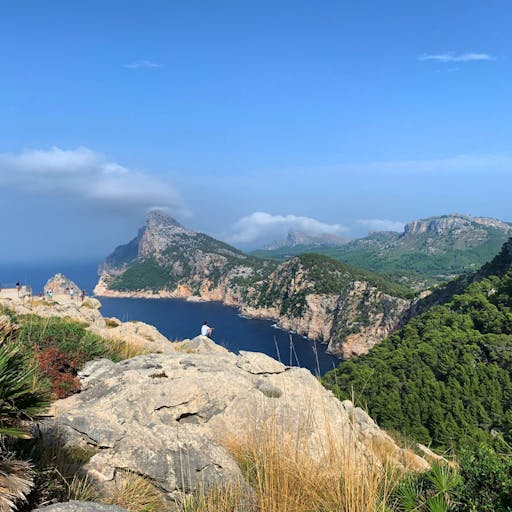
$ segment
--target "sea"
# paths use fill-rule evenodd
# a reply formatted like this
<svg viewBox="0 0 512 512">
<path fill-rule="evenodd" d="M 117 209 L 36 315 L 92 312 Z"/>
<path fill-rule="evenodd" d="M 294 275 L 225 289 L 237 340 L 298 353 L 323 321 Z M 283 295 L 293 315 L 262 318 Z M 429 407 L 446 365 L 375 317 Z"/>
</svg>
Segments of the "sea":
<svg viewBox="0 0 512 512">
<path fill-rule="evenodd" d="M 236 353 L 241 350 L 262 352 L 288 365 L 307 368 L 315 375 L 321 376 L 338 365 L 340 360 L 326 353 L 326 345 L 312 341 L 295 333 L 281 330 L 271 321 L 247 318 L 243 317 L 236 308 L 224 305 L 219 302 L 190 302 L 180 299 L 163 299 L 113 298 L 99 297 L 102 304 L 101 313 L 107 317 L 115 317 L 123 321 L 137 320 L 153 325 L 165 336 L 172 341 L 192 338 L 199 334 L 201 326 L 205 320 L 214 329 L 212 337 L 215 342 Z M 50 277 L 59 272 L 64 274 L 90 295 L 97 281 L 98 261 L 84 262 L 44 262 L 38 263 L 0 264 L 0 286 L 5 287 L 14 287 L 16 282 L 32 287 L 33 294 L 38 294 Z"/>
</svg>

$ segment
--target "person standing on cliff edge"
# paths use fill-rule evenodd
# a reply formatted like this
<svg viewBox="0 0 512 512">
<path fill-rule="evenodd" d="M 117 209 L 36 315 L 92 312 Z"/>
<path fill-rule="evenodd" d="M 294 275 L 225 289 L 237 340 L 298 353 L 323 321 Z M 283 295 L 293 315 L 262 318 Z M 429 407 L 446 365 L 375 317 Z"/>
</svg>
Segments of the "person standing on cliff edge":
<svg viewBox="0 0 512 512">
<path fill-rule="evenodd" d="M 210 337 L 214 329 L 214 328 L 208 326 L 207 321 L 205 321 L 202 326 L 201 329 L 201 335 L 205 336 Z"/>
</svg>

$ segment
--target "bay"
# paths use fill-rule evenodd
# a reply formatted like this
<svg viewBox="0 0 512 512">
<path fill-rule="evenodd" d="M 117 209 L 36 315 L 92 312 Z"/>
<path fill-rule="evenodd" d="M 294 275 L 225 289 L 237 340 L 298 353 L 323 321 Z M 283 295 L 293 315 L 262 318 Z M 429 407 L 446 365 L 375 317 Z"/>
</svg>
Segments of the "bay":
<svg viewBox="0 0 512 512">
<path fill-rule="evenodd" d="M 276 329 L 270 321 L 242 317 L 236 308 L 226 306 L 218 302 L 190 302 L 178 299 L 138 299 L 101 297 L 102 314 L 107 317 L 116 317 L 123 321 L 141 321 L 155 326 L 161 333 L 172 341 L 195 337 L 199 333 L 202 322 L 207 321 L 214 329 L 212 337 L 215 342 L 236 353 L 240 350 L 256 351 L 264 353 L 279 360 L 285 364 L 307 368 L 315 375 L 321 375 L 337 366 L 340 360 L 326 353 L 326 345 L 306 339 L 295 334 Z M 0 264 L 0 284 L 5 287 L 14 285 L 16 281 L 32 286 L 33 294 L 39 294 L 48 278 L 56 273 L 61 272 L 90 294 L 97 280 L 98 262 L 42 262 L 38 264 Z"/>
</svg>

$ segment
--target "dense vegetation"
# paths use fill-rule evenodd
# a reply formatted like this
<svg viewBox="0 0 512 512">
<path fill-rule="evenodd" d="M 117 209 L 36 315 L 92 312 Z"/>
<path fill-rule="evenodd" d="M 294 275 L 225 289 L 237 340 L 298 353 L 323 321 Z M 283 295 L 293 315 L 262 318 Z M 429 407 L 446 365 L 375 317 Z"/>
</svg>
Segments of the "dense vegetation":
<svg viewBox="0 0 512 512">
<path fill-rule="evenodd" d="M 176 278 L 172 276 L 169 271 L 154 260 L 143 260 L 135 262 L 128 267 L 124 273 L 113 279 L 109 286 L 112 290 L 125 290 L 130 291 L 143 290 L 159 290 L 165 288 L 174 288 L 176 284 Z"/>
<path fill-rule="evenodd" d="M 436 306 L 411 321 L 401 330 L 395 333 L 365 356 L 344 363 L 324 377 L 324 383 L 341 398 L 350 398 L 353 391 L 357 402 L 365 407 L 383 428 L 398 430 L 419 441 L 437 446 L 458 448 L 484 441 L 496 445 L 512 442 L 512 270 L 501 276 L 491 276 L 470 284 L 462 294 L 454 296 L 451 301 L 442 306 Z"/>
<path fill-rule="evenodd" d="M 306 269 L 313 284 L 313 293 L 338 293 L 350 283 L 354 281 L 366 281 L 378 288 L 383 292 L 393 296 L 410 298 L 415 294 L 408 287 L 392 281 L 374 273 L 342 263 L 324 255 L 318 254 L 305 254 L 299 257 L 302 266 Z"/>
</svg>

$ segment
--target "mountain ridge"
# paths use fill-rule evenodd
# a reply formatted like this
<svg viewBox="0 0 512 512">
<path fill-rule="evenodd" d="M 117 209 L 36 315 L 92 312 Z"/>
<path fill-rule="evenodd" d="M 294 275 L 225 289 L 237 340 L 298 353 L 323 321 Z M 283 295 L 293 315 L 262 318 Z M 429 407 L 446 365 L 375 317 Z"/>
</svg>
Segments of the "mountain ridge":
<svg viewBox="0 0 512 512">
<path fill-rule="evenodd" d="M 314 250 L 344 262 L 392 277 L 418 290 L 422 290 L 436 284 L 448 281 L 457 275 L 475 270 L 488 261 L 499 251 L 501 246 L 512 233 L 512 225 L 501 220 L 483 217 L 474 217 L 456 213 L 412 221 L 406 224 L 402 233 L 386 231 L 374 232 L 363 238 L 350 241 L 339 247 L 316 246 Z M 293 256 L 300 252 L 307 252 L 312 249 L 308 247 L 282 247 L 272 251 L 264 250 L 252 251 L 253 255 L 280 260 Z"/>
</svg>

